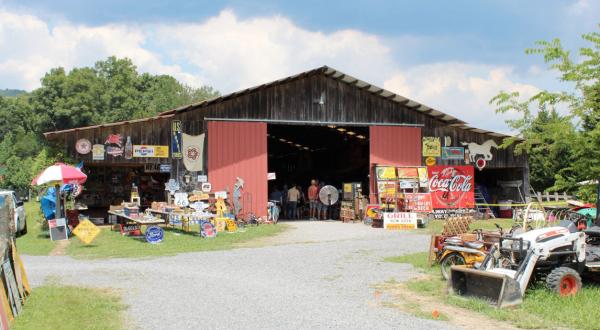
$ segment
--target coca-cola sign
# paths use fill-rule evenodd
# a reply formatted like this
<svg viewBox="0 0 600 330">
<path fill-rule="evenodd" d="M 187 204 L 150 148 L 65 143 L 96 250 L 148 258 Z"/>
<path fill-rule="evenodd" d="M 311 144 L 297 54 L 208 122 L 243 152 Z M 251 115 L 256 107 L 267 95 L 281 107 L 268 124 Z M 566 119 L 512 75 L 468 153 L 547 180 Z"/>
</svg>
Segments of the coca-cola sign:
<svg viewBox="0 0 600 330">
<path fill-rule="evenodd" d="M 471 166 L 428 166 L 429 182 L 429 189 L 432 199 L 432 204 L 434 209 L 465 208 L 474 208 L 474 168 Z"/>
</svg>

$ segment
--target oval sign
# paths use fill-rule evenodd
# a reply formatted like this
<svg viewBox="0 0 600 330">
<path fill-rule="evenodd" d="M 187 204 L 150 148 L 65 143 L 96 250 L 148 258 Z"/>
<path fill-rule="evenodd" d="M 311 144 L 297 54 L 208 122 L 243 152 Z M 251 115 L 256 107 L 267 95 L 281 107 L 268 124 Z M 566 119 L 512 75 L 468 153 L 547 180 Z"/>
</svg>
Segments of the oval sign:
<svg viewBox="0 0 600 330">
<path fill-rule="evenodd" d="M 151 226 L 147 228 L 145 236 L 147 241 L 148 242 L 154 244 L 162 242 L 164 237 L 164 233 L 163 229 L 157 226 Z"/>
<path fill-rule="evenodd" d="M 436 160 L 435 157 L 427 157 L 425 161 L 426 165 L 428 166 L 432 166 L 436 164 Z"/>
<path fill-rule="evenodd" d="M 481 171 L 487 165 L 487 161 L 483 158 L 481 157 L 477 159 L 475 164 L 478 169 L 479 170 Z"/>
</svg>

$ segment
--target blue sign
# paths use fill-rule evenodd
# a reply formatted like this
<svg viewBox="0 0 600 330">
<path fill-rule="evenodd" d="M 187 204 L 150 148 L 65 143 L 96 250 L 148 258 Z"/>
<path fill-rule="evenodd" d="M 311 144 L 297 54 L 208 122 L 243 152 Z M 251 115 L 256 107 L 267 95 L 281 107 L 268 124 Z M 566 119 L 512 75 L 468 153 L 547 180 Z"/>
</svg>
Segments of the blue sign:
<svg viewBox="0 0 600 330">
<path fill-rule="evenodd" d="M 170 173 L 171 171 L 171 164 L 161 164 L 159 167 L 159 172 L 162 173 Z"/>
<path fill-rule="evenodd" d="M 162 242 L 164 237 L 164 233 L 163 229 L 157 226 L 151 226 L 146 229 L 146 234 L 145 234 L 147 242 L 154 244 Z"/>
<path fill-rule="evenodd" d="M 446 159 L 450 160 L 453 159 L 460 160 L 464 160 L 464 148 L 462 147 L 443 147 L 442 150 L 442 159 Z"/>
<path fill-rule="evenodd" d="M 181 145 L 182 133 L 181 121 L 177 120 L 172 120 L 171 139 L 171 155 L 173 159 L 180 159 L 183 157 Z"/>
</svg>

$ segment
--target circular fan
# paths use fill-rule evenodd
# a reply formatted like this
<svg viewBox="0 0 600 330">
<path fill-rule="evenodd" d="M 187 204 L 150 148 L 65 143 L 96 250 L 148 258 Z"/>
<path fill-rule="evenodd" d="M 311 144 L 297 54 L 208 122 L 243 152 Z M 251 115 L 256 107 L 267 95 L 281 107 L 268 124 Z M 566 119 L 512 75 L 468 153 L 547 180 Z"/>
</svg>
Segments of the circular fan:
<svg viewBox="0 0 600 330">
<path fill-rule="evenodd" d="M 319 198 L 322 203 L 326 205 L 333 205 L 337 202 L 339 198 L 339 194 L 338 190 L 334 187 L 330 185 L 325 185 L 319 192 Z"/>
</svg>

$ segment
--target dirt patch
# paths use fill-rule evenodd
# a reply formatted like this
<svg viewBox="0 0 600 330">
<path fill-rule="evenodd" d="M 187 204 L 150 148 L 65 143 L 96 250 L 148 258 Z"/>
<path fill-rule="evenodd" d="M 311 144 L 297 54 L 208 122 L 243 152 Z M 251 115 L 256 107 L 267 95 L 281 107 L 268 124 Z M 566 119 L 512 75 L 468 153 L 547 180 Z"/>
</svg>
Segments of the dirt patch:
<svg viewBox="0 0 600 330">
<path fill-rule="evenodd" d="M 510 330 L 519 329 L 508 322 L 494 320 L 476 312 L 446 304 L 435 297 L 419 295 L 418 293 L 408 289 L 404 283 L 390 283 L 377 287 L 389 297 L 382 304 L 384 307 L 397 308 L 405 312 L 421 317 L 446 321 L 456 326 L 466 329 L 472 329 L 476 328 L 481 329 Z"/>
<path fill-rule="evenodd" d="M 61 256 L 66 254 L 66 249 L 70 243 L 72 241 L 68 240 L 60 240 L 62 241 L 58 241 L 53 249 L 50 253 L 51 256 Z"/>
</svg>

